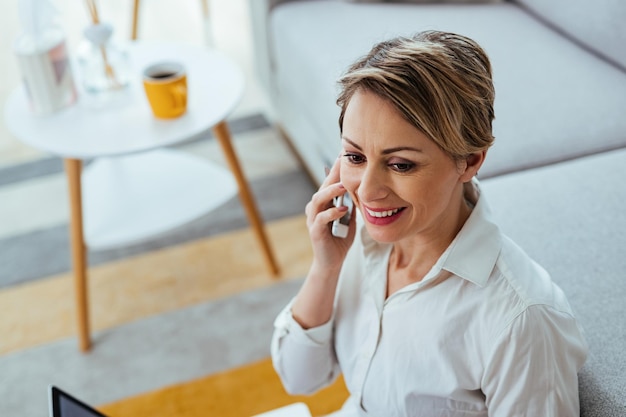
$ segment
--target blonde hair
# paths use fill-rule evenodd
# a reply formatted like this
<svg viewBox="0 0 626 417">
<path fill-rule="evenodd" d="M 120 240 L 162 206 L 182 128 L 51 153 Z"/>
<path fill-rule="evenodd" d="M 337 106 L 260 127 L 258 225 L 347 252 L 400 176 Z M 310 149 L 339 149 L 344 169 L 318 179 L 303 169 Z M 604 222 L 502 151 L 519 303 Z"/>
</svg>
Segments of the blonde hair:
<svg viewBox="0 0 626 417">
<path fill-rule="evenodd" d="M 348 103 L 356 91 L 363 89 L 371 92 L 390 102 L 406 120 L 428 136 L 443 150 L 455 159 L 462 159 L 475 152 L 488 149 L 493 142 L 492 123 L 494 116 L 493 104 L 495 96 L 490 62 L 485 52 L 475 41 L 457 34 L 427 30 L 409 38 L 399 37 L 375 45 L 368 54 L 354 63 L 339 81 L 341 92 L 336 102 L 341 108 L 339 127 L 343 131 L 343 120 Z"/>
</svg>

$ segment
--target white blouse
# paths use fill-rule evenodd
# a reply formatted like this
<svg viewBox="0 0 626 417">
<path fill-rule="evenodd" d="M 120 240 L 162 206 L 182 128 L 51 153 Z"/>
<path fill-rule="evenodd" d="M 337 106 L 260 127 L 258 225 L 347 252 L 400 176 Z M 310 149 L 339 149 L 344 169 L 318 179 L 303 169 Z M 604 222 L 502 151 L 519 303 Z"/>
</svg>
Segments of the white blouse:
<svg viewBox="0 0 626 417">
<path fill-rule="evenodd" d="M 392 245 L 373 242 L 360 220 L 357 236 L 344 263 L 336 292 L 334 313 L 329 323 L 304 331 L 291 316 L 291 303 L 277 316 L 272 344 L 272 362 L 289 393 L 311 393 L 329 384 L 342 372 L 351 396 L 338 415 L 345 416 L 414 417 L 519 416 L 546 417 L 579 417 L 579 405 L 577 373 L 586 359 L 588 348 L 582 332 L 561 289 L 551 281 L 549 275 L 491 222 L 486 202 L 479 195 L 478 181 L 466 185 L 466 198 L 476 205 L 461 231 L 425 277 L 419 282 L 407 286 L 386 299 L 387 268 Z"/>
</svg>

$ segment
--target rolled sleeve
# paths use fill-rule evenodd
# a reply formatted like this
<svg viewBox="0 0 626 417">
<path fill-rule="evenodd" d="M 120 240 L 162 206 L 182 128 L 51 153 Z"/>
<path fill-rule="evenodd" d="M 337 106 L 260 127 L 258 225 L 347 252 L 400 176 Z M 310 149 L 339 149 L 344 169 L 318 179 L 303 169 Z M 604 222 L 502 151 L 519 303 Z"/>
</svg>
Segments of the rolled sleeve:
<svg viewBox="0 0 626 417">
<path fill-rule="evenodd" d="M 274 366 L 287 392 L 291 394 L 309 394 L 329 384 L 335 379 L 339 372 L 332 345 L 333 319 L 322 325 L 311 329 L 303 329 L 293 317 L 291 311 L 293 300 L 279 314 L 274 323 L 275 328 L 272 341 L 271 352 Z"/>
</svg>

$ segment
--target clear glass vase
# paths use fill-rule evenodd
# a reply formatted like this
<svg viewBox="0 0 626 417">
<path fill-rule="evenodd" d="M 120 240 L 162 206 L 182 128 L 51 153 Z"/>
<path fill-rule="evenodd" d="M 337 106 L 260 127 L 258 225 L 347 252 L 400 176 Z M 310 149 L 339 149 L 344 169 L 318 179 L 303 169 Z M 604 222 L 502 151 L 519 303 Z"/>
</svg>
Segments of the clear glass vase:
<svg viewBox="0 0 626 417">
<path fill-rule="evenodd" d="M 85 39 L 78 48 L 77 59 L 83 88 L 87 93 L 95 95 L 124 89 L 128 85 L 129 77 L 129 62 L 126 48 L 112 40 L 113 28 L 107 22 L 88 26 L 84 31 Z"/>
</svg>

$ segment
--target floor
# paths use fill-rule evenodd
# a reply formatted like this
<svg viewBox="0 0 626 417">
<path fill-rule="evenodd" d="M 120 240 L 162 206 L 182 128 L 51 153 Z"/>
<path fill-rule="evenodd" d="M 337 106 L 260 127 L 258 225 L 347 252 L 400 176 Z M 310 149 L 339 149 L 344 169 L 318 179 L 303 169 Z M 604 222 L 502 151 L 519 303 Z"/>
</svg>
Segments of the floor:
<svg viewBox="0 0 626 417">
<path fill-rule="evenodd" d="M 94 349 L 88 356 L 78 353 L 74 332 L 74 320 L 68 247 L 68 201 L 61 159 L 24 145 L 9 132 L 2 118 L 0 123 L 0 316 L 0 415 L 29 416 L 46 415 L 46 386 L 53 382 L 93 404 L 102 404 L 267 357 L 273 317 L 293 295 L 312 258 L 302 210 L 314 189 L 268 118 L 269 107 L 254 75 L 247 0 L 210 1 L 210 27 L 217 47 L 241 66 L 247 83 L 244 97 L 228 120 L 244 172 L 250 182 L 282 270 L 278 280 L 269 276 L 241 206 L 236 198 L 208 214 L 164 236 L 130 247 L 89 253 Z M 204 44 L 204 30 L 200 0 L 143 0 L 139 37 Z M 0 17 L 0 50 L 8 52 L 1 55 L 0 100 L 3 104 L 21 80 L 10 46 L 21 30 L 16 2 L 7 3 Z M 90 23 L 86 5 L 74 0 L 56 0 L 70 51 L 75 51 L 81 41 L 81 30 Z M 101 19 L 112 23 L 121 40 L 130 37 L 131 0 L 110 0 L 98 2 Z M 226 166 L 216 141 L 207 138 L 178 147 Z"/>
</svg>

